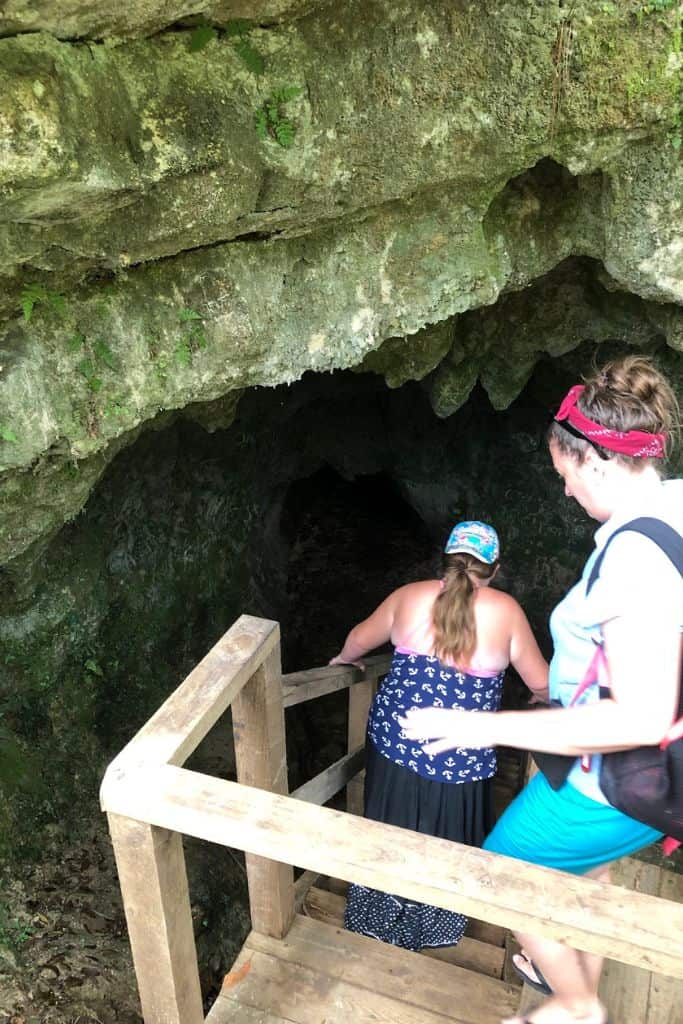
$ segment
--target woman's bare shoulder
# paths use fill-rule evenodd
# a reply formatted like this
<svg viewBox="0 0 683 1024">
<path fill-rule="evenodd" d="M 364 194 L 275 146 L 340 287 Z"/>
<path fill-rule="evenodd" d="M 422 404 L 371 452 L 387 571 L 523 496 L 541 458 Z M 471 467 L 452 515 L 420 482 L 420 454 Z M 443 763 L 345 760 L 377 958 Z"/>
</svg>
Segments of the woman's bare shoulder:
<svg viewBox="0 0 683 1024">
<path fill-rule="evenodd" d="M 441 591 L 440 580 L 425 580 L 404 585 L 393 592 L 388 599 L 396 615 L 414 614 L 432 603 Z"/>
<path fill-rule="evenodd" d="M 477 592 L 477 604 L 484 610 L 512 615 L 522 613 L 522 608 L 515 598 L 506 592 L 489 587 L 482 587 Z"/>
<path fill-rule="evenodd" d="M 432 598 L 438 594 L 441 590 L 441 581 L 437 579 L 425 580 L 406 584 L 393 592 L 393 596 L 400 600 L 411 601 Z"/>
</svg>

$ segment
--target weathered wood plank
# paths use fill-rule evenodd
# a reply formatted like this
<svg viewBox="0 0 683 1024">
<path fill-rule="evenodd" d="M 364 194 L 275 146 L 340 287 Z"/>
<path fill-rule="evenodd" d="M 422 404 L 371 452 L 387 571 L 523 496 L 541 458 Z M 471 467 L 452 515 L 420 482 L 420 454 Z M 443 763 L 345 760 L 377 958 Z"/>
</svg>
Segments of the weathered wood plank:
<svg viewBox="0 0 683 1024">
<path fill-rule="evenodd" d="M 285 1018 L 280 1015 L 276 1015 L 263 1010 L 238 1003 L 227 998 L 223 998 L 216 1001 L 207 1016 L 205 1024 L 297 1024 L 290 1018 Z"/>
<path fill-rule="evenodd" d="M 503 980 L 504 951 L 501 947 L 490 945 L 465 935 L 456 946 L 431 948 L 426 948 L 421 951 L 421 955 L 446 963 L 456 965 L 469 971 L 484 975 L 499 980 Z"/>
<path fill-rule="evenodd" d="M 109 823 L 145 1024 L 202 1024 L 204 1018 L 181 835 L 110 814 Z"/>
<path fill-rule="evenodd" d="M 683 981 L 678 979 L 655 974 L 651 974 L 647 1019 L 645 1024 L 680 1024 L 683 1017 Z M 683 875 L 661 868 L 659 874 L 659 896 L 679 903 L 683 902 Z"/>
<path fill-rule="evenodd" d="M 524 1019 L 532 1012 L 544 1002 L 544 996 L 525 983 L 522 987 L 517 1011 L 518 1015 Z M 633 1024 L 636 1023 L 634 1018 Z"/>
<path fill-rule="evenodd" d="M 351 688 L 349 694 L 347 737 L 347 745 L 349 751 L 364 747 L 369 709 L 373 699 L 377 682 L 368 680 Z M 347 787 L 346 806 L 348 812 L 362 816 L 364 807 L 364 774 L 363 777 L 352 780 Z"/>
<path fill-rule="evenodd" d="M 416 956 L 411 952 L 298 915 L 285 942 L 276 946 L 272 940 L 253 933 L 246 939 L 248 949 L 271 955 L 347 983 L 447 1017 L 452 1013 L 464 1024 L 480 1024 L 490 1017 L 496 1021 L 515 1010 L 518 991 L 497 980 L 474 973 L 461 967 Z"/>
<path fill-rule="evenodd" d="M 504 948 L 507 932 L 507 928 L 470 917 L 465 934 L 472 938 L 476 938 L 478 941 L 499 947 Z"/>
<path fill-rule="evenodd" d="M 599 992 L 614 1019 L 637 1021 L 648 1024 L 648 1007 L 652 974 L 649 971 L 607 959 L 604 965 Z M 659 888 L 659 867 L 630 859 L 623 859 L 612 867 L 612 879 L 614 884 L 639 892 L 657 895 Z"/>
<path fill-rule="evenodd" d="M 524 932 L 530 932 L 655 971 L 683 978 L 683 906 L 588 879 L 502 857 L 487 851 L 442 840 L 173 767 L 124 772 L 102 790 L 107 810 L 274 859 L 283 858 L 302 867 L 395 893 Z M 429 876 L 424 878 L 423 864 L 430 864 Z"/>
<path fill-rule="evenodd" d="M 251 956 L 251 971 L 237 989 L 220 995 L 216 1001 L 217 1006 L 222 1006 L 228 1001 L 257 1008 L 300 1024 L 348 1024 L 377 1024 L 384 1021 L 393 1024 L 451 1024 L 458 1019 L 451 1016 L 447 1018 L 429 1011 L 416 1008 L 323 975 L 295 964 L 289 964 L 274 957 L 254 952 Z"/>
<path fill-rule="evenodd" d="M 285 708 L 369 681 L 373 681 L 385 674 L 389 667 L 391 659 L 389 655 L 378 655 L 365 659 L 365 669 L 361 670 L 353 666 L 326 666 L 283 675 L 283 700 Z"/>
<path fill-rule="evenodd" d="M 291 793 L 292 798 L 319 805 L 323 805 L 335 795 L 364 767 L 364 748 L 360 747 L 337 761 L 329 767 Z"/>
<path fill-rule="evenodd" d="M 318 887 L 327 891 L 340 895 L 346 898 L 350 882 L 327 875 L 322 876 Z"/>
<path fill-rule="evenodd" d="M 346 902 L 346 898 L 339 894 L 313 886 L 307 894 L 302 907 L 302 913 L 313 919 L 338 928 L 344 928 L 344 917 Z"/>
<path fill-rule="evenodd" d="M 294 883 L 294 906 L 296 914 L 300 912 L 310 889 L 319 884 L 321 877 L 319 873 L 314 871 L 304 871 Z"/>
<path fill-rule="evenodd" d="M 278 955 L 293 947 L 289 938 L 272 952 L 261 952 L 246 943 L 231 973 L 241 976 L 237 983 L 222 991 L 217 999 L 216 1024 L 223 1024 L 219 1011 L 227 1002 L 264 1011 L 276 1017 L 281 1016 L 298 1024 L 348 1024 L 378 1024 L 385 1021 L 394 1024 L 472 1024 L 460 1015 L 459 999 L 446 1015 L 435 1012 L 430 1006 L 419 1006 L 376 990 L 376 985 L 370 984 L 371 976 L 366 974 L 367 986 L 354 984 L 345 978 L 343 957 L 335 957 L 338 974 L 327 974 L 322 967 L 309 967 L 296 962 L 296 952 L 293 960 L 283 959 Z M 476 1024 L 499 1024 L 500 1017 L 488 1013 Z M 268 942 L 266 937 L 252 933 L 252 937 L 257 941 Z M 396 973 L 390 976 L 389 983 L 403 971 L 399 967 Z M 242 973 L 241 969 L 247 962 L 250 968 Z M 391 947 L 390 952 L 406 953 Z M 470 975 L 476 985 L 478 976 Z M 470 990 L 462 994 L 466 1001 Z M 439 965 L 447 971 L 456 969 Z"/>
<path fill-rule="evenodd" d="M 346 808 L 347 812 L 358 816 L 362 816 L 364 811 L 365 773 L 364 767 L 355 777 L 349 780 L 346 791 Z"/>
<path fill-rule="evenodd" d="M 504 950 L 497 946 L 493 946 L 469 937 L 464 936 L 456 946 L 438 949 L 425 949 L 421 953 L 430 958 L 445 962 L 498 979 L 502 978 Z M 302 909 L 304 914 L 314 919 L 339 928 L 344 928 L 345 897 L 319 888 L 311 887 L 304 901 Z"/>
<path fill-rule="evenodd" d="M 279 642 L 279 627 L 276 622 L 242 615 L 111 763 L 106 774 L 113 775 L 127 763 L 149 763 L 182 765 L 227 708 L 261 662 Z"/>
<path fill-rule="evenodd" d="M 652 974 L 650 988 L 647 1015 L 643 1024 L 680 1024 L 683 1017 L 683 994 L 680 981 L 670 977 Z"/>
<path fill-rule="evenodd" d="M 288 789 L 284 713 L 282 698 L 280 650 L 278 643 L 235 698 L 233 704 L 233 726 L 238 781 L 244 785 L 284 795 Z M 294 886 L 292 865 L 246 852 L 246 860 L 252 928 L 276 937 L 284 937 L 294 916 Z"/>
<path fill-rule="evenodd" d="M 516 985 L 521 988 L 521 982 L 514 969 L 513 962 L 513 957 L 520 952 L 520 946 L 515 937 L 512 933 L 508 932 L 506 936 L 504 951 L 505 957 L 502 977 L 506 982 Z"/>
</svg>

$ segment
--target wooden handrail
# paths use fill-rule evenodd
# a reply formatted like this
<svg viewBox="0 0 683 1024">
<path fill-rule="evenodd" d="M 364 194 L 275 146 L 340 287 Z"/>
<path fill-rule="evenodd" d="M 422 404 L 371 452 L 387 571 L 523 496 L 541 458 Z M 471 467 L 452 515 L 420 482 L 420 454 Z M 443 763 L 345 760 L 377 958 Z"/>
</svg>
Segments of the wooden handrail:
<svg viewBox="0 0 683 1024">
<path fill-rule="evenodd" d="M 290 794 L 292 798 L 316 804 L 323 805 L 348 784 L 364 767 L 364 747 L 360 747 L 341 758 L 329 767 L 299 787 Z"/>
<path fill-rule="evenodd" d="M 242 688 L 280 640 L 279 623 L 243 614 L 232 626 L 130 741 L 110 764 L 110 770 L 125 762 L 182 765 L 230 705 Z M 282 675 L 283 705 L 287 707 L 365 682 L 373 682 L 388 670 L 391 658 L 387 654 L 367 658 L 365 670 L 349 666 L 325 666 Z"/>
<path fill-rule="evenodd" d="M 120 768 L 103 786 L 103 803 L 108 812 L 273 859 L 466 914 L 496 924 L 550 938 L 645 969 L 683 978 L 683 905 L 428 836 L 171 766 L 131 769 Z"/>
<path fill-rule="evenodd" d="M 287 674 L 282 676 L 283 700 L 285 708 L 347 688 L 357 684 L 374 681 L 388 671 L 391 660 L 391 655 L 384 654 L 365 658 L 365 670 L 349 665 L 329 666 L 319 667 Z"/>
<path fill-rule="evenodd" d="M 243 615 L 231 627 L 110 764 L 108 772 L 126 763 L 165 764 L 182 765 L 229 706 L 260 665 L 281 640 L 278 622 Z"/>
</svg>

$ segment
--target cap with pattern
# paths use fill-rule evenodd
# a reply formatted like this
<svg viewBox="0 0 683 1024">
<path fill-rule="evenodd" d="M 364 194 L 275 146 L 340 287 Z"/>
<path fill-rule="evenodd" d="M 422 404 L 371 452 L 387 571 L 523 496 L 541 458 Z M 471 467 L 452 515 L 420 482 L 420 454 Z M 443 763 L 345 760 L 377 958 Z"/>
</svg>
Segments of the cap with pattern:
<svg viewBox="0 0 683 1024">
<path fill-rule="evenodd" d="M 486 564 L 492 564 L 498 560 L 500 549 L 498 535 L 493 527 L 480 521 L 464 521 L 454 525 L 444 550 L 446 554 L 463 553 L 470 554 Z"/>
</svg>

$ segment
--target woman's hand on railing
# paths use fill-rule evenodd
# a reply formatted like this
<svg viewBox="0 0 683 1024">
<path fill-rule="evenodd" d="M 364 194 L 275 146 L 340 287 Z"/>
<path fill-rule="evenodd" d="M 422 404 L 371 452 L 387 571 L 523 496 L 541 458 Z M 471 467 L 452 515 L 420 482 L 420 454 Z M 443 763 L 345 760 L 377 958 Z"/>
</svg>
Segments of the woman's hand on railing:
<svg viewBox="0 0 683 1024">
<path fill-rule="evenodd" d="M 330 659 L 327 666 L 344 665 L 349 665 L 354 666 L 362 670 L 365 670 L 365 663 L 361 660 L 348 660 L 344 658 L 340 654 Z"/>
</svg>

